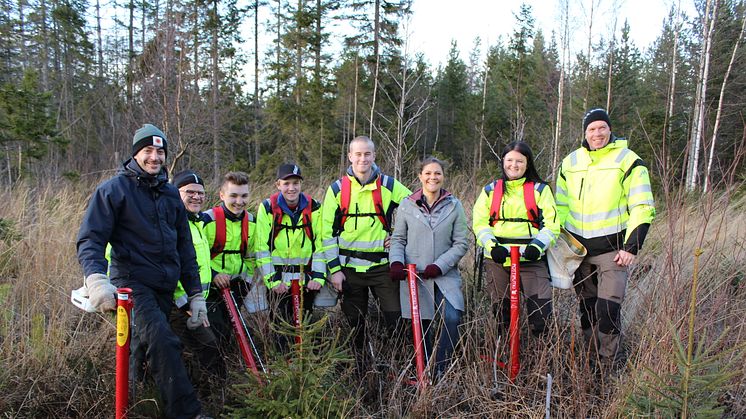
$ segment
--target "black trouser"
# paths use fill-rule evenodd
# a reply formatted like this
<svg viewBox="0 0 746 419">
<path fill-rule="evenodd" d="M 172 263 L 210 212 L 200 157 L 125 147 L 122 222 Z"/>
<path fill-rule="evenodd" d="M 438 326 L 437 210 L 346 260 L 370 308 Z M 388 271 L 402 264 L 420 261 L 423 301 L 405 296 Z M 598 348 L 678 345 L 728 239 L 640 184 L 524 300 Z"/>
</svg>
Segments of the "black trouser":
<svg viewBox="0 0 746 419">
<path fill-rule="evenodd" d="M 132 289 L 133 308 L 130 350 L 130 379 L 134 378 L 141 367 L 138 353 L 143 353 L 160 393 L 161 398 L 165 406 L 165 416 L 169 418 L 192 418 L 201 412 L 201 405 L 196 395 L 181 357 L 182 344 L 171 328 L 168 319 L 173 304 L 173 292 L 158 292 L 134 280 L 116 279 L 112 282 L 118 287 L 126 287 Z"/>
<path fill-rule="evenodd" d="M 400 323 L 401 313 L 399 294 L 399 281 L 392 282 L 388 272 L 388 265 L 382 265 L 371 268 L 368 272 L 357 272 L 353 269 L 343 268 L 342 271 L 346 276 L 341 307 L 353 331 L 353 341 L 357 361 L 358 371 L 362 372 L 367 369 L 367 353 L 364 349 L 366 342 L 365 324 L 368 308 L 368 293 L 369 287 L 379 303 L 383 312 L 385 322 L 390 337 L 396 337 L 395 332 Z"/>
<path fill-rule="evenodd" d="M 267 296 L 270 306 L 270 318 L 276 326 L 282 321 L 294 326 L 294 310 L 292 302 L 292 296 L 290 290 L 282 294 L 278 294 L 271 290 L 267 290 Z M 302 289 L 302 318 L 304 319 L 308 316 L 312 315 L 315 297 L 319 291 L 310 291 L 303 287 Z M 275 336 L 277 348 L 282 352 L 287 351 L 294 337 L 280 333 L 276 333 Z"/>
</svg>

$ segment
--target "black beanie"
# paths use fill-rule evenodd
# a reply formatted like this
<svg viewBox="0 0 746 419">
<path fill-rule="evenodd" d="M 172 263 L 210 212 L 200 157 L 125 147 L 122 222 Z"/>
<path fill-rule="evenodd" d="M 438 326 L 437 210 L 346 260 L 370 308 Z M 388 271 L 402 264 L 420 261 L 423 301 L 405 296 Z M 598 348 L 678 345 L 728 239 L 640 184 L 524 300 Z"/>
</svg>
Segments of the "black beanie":
<svg viewBox="0 0 746 419">
<path fill-rule="evenodd" d="M 198 184 L 204 186 L 203 179 L 197 175 L 194 171 L 189 170 L 185 170 L 180 172 L 175 175 L 172 182 L 176 188 L 180 188 L 183 186 L 190 184 Z"/>
<path fill-rule="evenodd" d="M 158 128 L 151 124 L 144 124 L 141 128 L 136 131 L 133 137 L 132 150 L 132 156 L 136 155 L 141 149 L 150 146 L 154 146 L 163 148 L 164 152 L 168 154 L 167 145 L 167 140 L 165 134 Z"/>
<path fill-rule="evenodd" d="M 584 116 L 583 119 L 583 131 L 584 133 L 590 123 L 597 121 L 602 121 L 606 122 L 610 129 L 611 127 L 610 119 L 607 112 L 602 108 L 597 108 L 589 110 Z"/>
</svg>

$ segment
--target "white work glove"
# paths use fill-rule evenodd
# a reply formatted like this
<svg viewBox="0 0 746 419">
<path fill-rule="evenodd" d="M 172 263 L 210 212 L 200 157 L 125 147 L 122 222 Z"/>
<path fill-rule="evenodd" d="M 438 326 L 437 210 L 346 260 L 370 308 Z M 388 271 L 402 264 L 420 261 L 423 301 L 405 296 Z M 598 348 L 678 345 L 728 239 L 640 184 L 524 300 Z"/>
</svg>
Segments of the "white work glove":
<svg viewBox="0 0 746 419">
<path fill-rule="evenodd" d="M 116 309 L 116 297 L 115 297 L 117 290 L 111 283 L 109 279 L 106 275 L 99 273 L 94 273 L 85 278 L 85 283 L 88 293 L 89 302 L 96 310 L 101 312 L 112 311 Z"/>
<path fill-rule="evenodd" d="M 209 324 L 205 298 L 199 293 L 189 297 L 189 300 L 191 315 L 189 319 L 187 319 L 187 329 L 194 330 L 201 326 L 209 327 Z"/>
</svg>

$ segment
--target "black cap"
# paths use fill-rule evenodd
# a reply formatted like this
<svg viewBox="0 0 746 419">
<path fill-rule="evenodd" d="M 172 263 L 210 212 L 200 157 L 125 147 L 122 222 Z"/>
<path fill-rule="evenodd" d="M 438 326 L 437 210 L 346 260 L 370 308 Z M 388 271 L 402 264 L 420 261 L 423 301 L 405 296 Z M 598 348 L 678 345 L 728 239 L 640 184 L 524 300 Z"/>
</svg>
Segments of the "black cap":
<svg viewBox="0 0 746 419">
<path fill-rule="evenodd" d="M 606 122 L 610 129 L 611 126 L 610 119 L 608 113 L 602 108 L 597 108 L 589 110 L 584 116 L 583 119 L 583 131 L 584 133 L 590 123 L 597 121 L 602 121 Z"/>
<path fill-rule="evenodd" d="M 190 184 L 198 184 L 204 186 L 203 179 L 197 175 L 194 171 L 189 170 L 185 170 L 180 172 L 175 175 L 172 182 L 176 188 L 180 188 L 183 186 Z"/>
<path fill-rule="evenodd" d="M 291 177 L 297 177 L 302 180 L 303 178 L 301 174 L 301 170 L 299 166 L 291 163 L 286 163 L 279 166 L 277 172 L 277 180 L 284 180 Z"/>
</svg>

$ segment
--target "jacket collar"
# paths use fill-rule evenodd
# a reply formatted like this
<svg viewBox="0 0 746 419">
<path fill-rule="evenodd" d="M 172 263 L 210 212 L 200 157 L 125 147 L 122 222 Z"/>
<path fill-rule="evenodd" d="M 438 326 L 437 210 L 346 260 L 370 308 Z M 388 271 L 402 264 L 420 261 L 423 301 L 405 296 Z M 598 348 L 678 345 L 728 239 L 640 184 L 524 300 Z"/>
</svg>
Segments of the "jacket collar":
<svg viewBox="0 0 746 419">
<path fill-rule="evenodd" d="M 374 181 L 379 176 L 381 172 L 378 166 L 374 163 L 371 167 L 371 174 L 368 180 L 362 181 L 356 177 L 352 169 L 352 165 L 348 166 L 346 173 L 347 175 L 352 177 L 357 180 L 360 185 L 364 186 Z"/>
<path fill-rule="evenodd" d="M 583 139 L 582 143 L 582 147 L 586 149 L 589 152 L 598 152 L 604 150 L 608 150 L 622 148 L 626 148 L 628 143 L 626 139 L 622 137 L 615 137 L 612 132 L 609 143 L 605 146 L 599 149 L 595 150 L 591 150 L 589 145 L 586 139 Z"/>
<path fill-rule="evenodd" d="M 234 222 L 237 221 L 241 221 L 244 215 L 245 209 L 239 214 L 235 214 L 230 211 L 225 205 L 224 203 L 221 203 L 221 206 L 223 209 L 226 219 Z"/>
<path fill-rule="evenodd" d="M 152 175 L 144 171 L 134 159 L 131 157 L 125 161 L 120 169 L 119 173 L 129 177 L 134 177 L 140 184 L 144 184 L 152 188 L 157 188 L 167 183 L 168 179 L 167 171 L 165 167 L 162 167 L 160 172 L 156 175 Z"/>
<path fill-rule="evenodd" d="M 409 196 L 408 199 L 412 200 L 417 206 L 424 209 L 429 212 L 441 203 L 448 199 L 452 194 L 446 190 L 441 188 L 439 198 L 431 205 L 427 204 L 422 188 L 420 188 Z"/>
<path fill-rule="evenodd" d="M 293 219 L 294 222 L 297 222 L 297 215 L 302 212 L 305 207 L 310 204 L 306 198 L 305 194 L 301 193 L 299 196 L 298 204 L 294 211 L 290 209 L 281 192 L 278 196 L 277 201 L 278 206 L 282 209 L 282 211 Z"/>
</svg>

